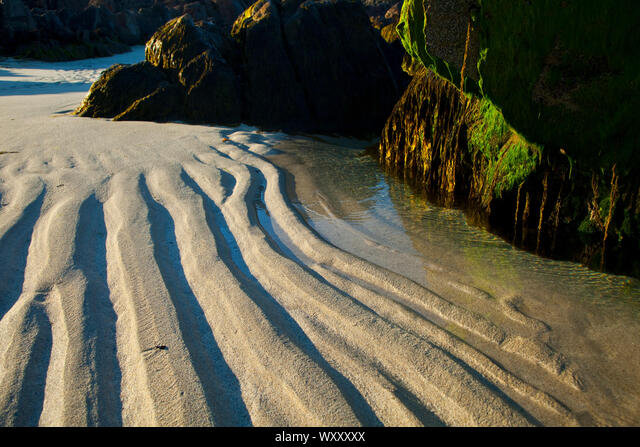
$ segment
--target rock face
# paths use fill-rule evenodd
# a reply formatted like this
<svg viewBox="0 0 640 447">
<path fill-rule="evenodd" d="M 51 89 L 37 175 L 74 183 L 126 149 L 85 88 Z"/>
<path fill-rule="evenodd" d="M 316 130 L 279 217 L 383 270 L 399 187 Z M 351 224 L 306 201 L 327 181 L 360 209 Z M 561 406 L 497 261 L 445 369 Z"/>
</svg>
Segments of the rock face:
<svg viewBox="0 0 640 447">
<path fill-rule="evenodd" d="M 388 168 L 405 176 L 441 204 L 467 207 L 474 217 L 515 244 L 544 255 L 579 261 L 591 267 L 640 276 L 640 156 L 640 128 L 636 114 L 640 104 L 638 53 L 640 38 L 632 31 L 640 20 L 640 12 L 632 1 L 546 1 L 521 3 L 504 0 L 484 0 L 480 3 L 457 0 L 405 0 L 398 28 L 404 47 L 416 63 L 432 72 L 418 74 L 386 123 L 380 146 L 380 161 Z M 464 65 L 464 95 L 460 95 L 461 72 Z M 442 27 L 448 28 L 449 36 L 443 34 Z"/>
<path fill-rule="evenodd" d="M 161 26 L 171 19 L 189 13 L 199 21 L 212 21 L 224 27 L 224 21 L 215 3 L 210 0 L 199 0 L 191 2 L 178 0 L 2 0 L 0 4 L 0 54 L 49 60 L 65 60 L 109 55 L 127 50 L 129 45 L 142 44 Z M 242 0 L 229 0 L 229 4 L 244 4 Z"/>
<path fill-rule="evenodd" d="M 362 135 L 372 135 L 378 132 L 404 87 L 404 80 L 392 70 L 383 50 L 386 44 L 373 29 L 361 4 L 349 1 L 310 1 L 290 0 L 286 2 L 259 0 L 246 10 L 236 21 L 229 35 L 223 27 L 202 24 L 197 25 L 186 15 L 168 22 L 155 33 L 145 46 L 147 62 L 161 70 L 172 84 L 177 85 L 182 93 L 181 106 L 176 109 L 180 119 L 221 124 L 248 123 L 270 129 Z M 93 88 L 78 111 L 78 115 L 113 117 L 121 113 L 140 97 L 130 98 L 130 104 L 117 104 L 120 110 L 99 105 L 111 99 L 95 94 Z M 141 119 L 157 119 L 138 113 L 127 117 Z M 108 85 L 112 81 L 103 77 L 96 83 Z"/>
</svg>

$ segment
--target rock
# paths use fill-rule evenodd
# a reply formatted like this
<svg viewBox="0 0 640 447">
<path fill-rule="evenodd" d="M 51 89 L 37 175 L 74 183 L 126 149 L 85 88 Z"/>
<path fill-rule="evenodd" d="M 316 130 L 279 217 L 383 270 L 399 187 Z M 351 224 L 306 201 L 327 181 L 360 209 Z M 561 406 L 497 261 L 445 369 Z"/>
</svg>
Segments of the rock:
<svg viewBox="0 0 640 447">
<path fill-rule="evenodd" d="M 89 0 L 89 6 L 93 6 L 99 8 L 103 8 L 108 10 L 112 13 L 116 11 L 116 7 L 115 2 L 114 0 Z"/>
<path fill-rule="evenodd" d="M 209 50 L 194 58 L 180 71 L 179 76 L 180 83 L 186 88 L 186 103 L 185 114 L 188 119 L 193 121 L 233 125 L 239 124 L 242 119 L 242 100 L 241 91 L 238 79 L 231 66 L 229 65 L 214 52 Z"/>
<path fill-rule="evenodd" d="M 55 39 L 63 42 L 72 40 L 73 34 L 62 22 L 56 13 L 52 11 L 48 11 L 41 16 L 35 16 L 40 30 L 48 35 L 50 39 Z"/>
<path fill-rule="evenodd" d="M 371 26 L 362 5 L 356 2 L 340 0 L 303 1 L 299 0 L 274 1 L 259 0 L 238 17 L 228 35 L 224 26 L 207 23 L 195 23 L 188 14 L 171 20 L 157 30 L 147 43 L 145 50 L 147 62 L 165 73 L 169 82 L 182 86 L 185 106 L 180 119 L 218 124 L 234 124 L 242 122 L 267 128 L 293 131 L 338 133 L 370 137 L 378 132 L 404 86 L 399 78 L 400 59 L 392 69 L 386 55 L 388 46 Z M 141 118 L 148 108 L 142 106 L 162 96 L 152 95 L 123 116 Z M 132 100 L 151 94 L 151 90 Z M 157 119 L 156 115 L 148 115 L 147 119 Z M 99 82 L 109 83 L 108 79 Z"/>
<path fill-rule="evenodd" d="M 361 3 L 353 2 L 324 0 L 303 2 L 289 18 L 285 19 L 283 27 L 288 53 L 296 74 L 302 85 L 313 123 L 319 123 L 324 131 L 362 135 L 373 129 L 381 129 L 396 100 L 402 92 L 382 50 L 382 42 L 372 28 Z"/>
<path fill-rule="evenodd" d="M 184 97 L 183 92 L 179 85 L 173 84 L 168 84 L 160 87 L 148 95 L 136 100 L 123 112 L 117 115 L 112 119 L 115 121 L 128 121 L 143 120 L 164 121 L 182 114 L 183 99 Z"/>
<path fill-rule="evenodd" d="M 304 128 L 311 120 L 310 110 L 306 101 L 303 88 L 294 70 L 283 35 L 280 14 L 276 3 L 268 0 L 259 0 L 246 10 L 234 23 L 231 33 L 242 49 L 244 88 L 244 98 L 246 106 L 245 117 L 248 122 L 258 124 L 267 128 L 297 129 Z"/>
<path fill-rule="evenodd" d="M 136 15 L 131 11 L 126 10 L 116 13 L 114 19 L 117 31 L 117 36 L 119 40 L 128 45 L 134 45 L 140 42 L 141 38 L 141 31 L 137 21 Z"/>
<path fill-rule="evenodd" d="M 168 85 L 166 73 L 146 61 L 132 65 L 115 65 L 105 71 L 93 85 L 80 106 L 75 112 L 76 115 L 87 117 L 104 117 L 111 118 L 127 110 L 133 102 L 154 92 L 160 88 Z"/>
<path fill-rule="evenodd" d="M 420 59 L 424 63 L 434 57 L 446 62 L 454 76 L 452 81 L 459 86 L 459 74 L 463 65 L 465 52 L 467 45 L 467 31 L 477 4 L 477 0 L 406 0 L 402 10 L 401 18 L 398 28 L 405 48 L 410 48 L 409 53 Z M 477 27 L 471 27 L 465 71 L 465 75 L 477 81 L 479 77 L 476 67 L 479 57 L 479 31 Z M 425 10 L 429 12 L 425 20 Z M 413 44 L 419 41 L 425 44 Z M 426 19 L 428 26 L 423 26 Z"/>
<path fill-rule="evenodd" d="M 478 6 L 475 1 L 453 0 L 405 0 L 398 28 L 405 48 L 413 59 L 412 70 L 417 62 L 433 73 L 416 77 L 388 120 L 381 141 L 381 161 L 390 169 L 402 172 L 405 178 L 414 178 L 420 189 L 447 205 L 454 204 L 472 210 L 472 215 L 516 245 L 546 256 L 573 260 L 595 268 L 640 276 L 640 263 L 636 254 L 640 247 L 640 128 L 637 124 L 640 95 L 638 84 L 640 36 L 634 31 L 640 21 L 640 12 L 633 1 L 566 0 L 561 2 L 513 2 L 509 0 L 483 0 Z M 460 94 L 463 70 L 465 95 Z"/>
<path fill-rule="evenodd" d="M 207 19 L 208 15 L 207 11 L 205 7 L 202 3 L 198 2 L 192 2 L 184 5 L 182 10 L 183 14 L 187 14 L 195 21 L 203 21 Z"/>
<path fill-rule="evenodd" d="M 0 0 L 0 5 L 2 5 L 2 14 L 0 26 L 3 42 L 3 46 L 11 48 L 20 43 L 33 40 L 37 38 L 38 29 L 35 21 L 32 16 L 31 12 L 21 0 Z"/>
<path fill-rule="evenodd" d="M 167 70 L 175 75 L 193 59 L 197 56 L 208 50 L 218 53 L 215 57 L 223 58 L 217 49 L 215 40 L 212 34 L 195 25 L 190 16 L 186 15 L 168 22 L 157 30 L 145 46 L 145 59 L 157 67 Z"/>
<path fill-rule="evenodd" d="M 181 15 L 186 11 L 202 23 L 212 22 L 223 25 L 223 20 L 216 5 L 210 0 L 199 0 L 186 3 L 181 0 L 1 0 L 0 11 L 8 10 L 0 14 L 0 48 L 4 54 L 53 60 L 58 56 L 64 60 L 75 57 L 90 57 L 94 55 L 110 55 L 121 50 L 120 43 L 131 45 L 144 43 L 157 29 L 171 19 Z M 244 0 L 232 0 L 237 3 Z"/>
<path fill-rule="evenodd" d="M 243 0 L 213 0 L 213 2 L 217 7 L 222 19 L 224 25 L 230 28 L 238 17 L 249 5 L 249 3 Z"/>
<path fill-rule="evenodd" d="M 175 17 L 178 13 L 174 11 L 171 11 L 162 5 L 157 4 L 152 7 L 146 8 L 141 8 L 137 11 L 138 19 L 138 24 L 140 28 L 141 34 L 144 39 L 147 39 L 154 34 L 157 29 L 168 21 Z"/>
<path fill-rule="evenodd" d="M 388 20 L 393 21 L 397 23 L 399 20 L 402 6 L 402 2 L 397 2 L 390 8 L 386 11 L 384 17 Z"/>
<path fill-rule="evenodd" d="M 237 50 L 231 40 L 223 34 L 221 28 L 204 25 L 196 26 L 190 16 L 186 15 L 168 22 L 158 30 L 147 43 L 145 50 L 147 60 L 154 65 L 165 70 L 185 88 L 186 96 L 185 118 L 200 122 L 212 122 L 224 124 L 240 123 L 242 110 L 242 102 L 238 77 L 229 62 L 234 60 L 233 53 Z"/>
</svg>

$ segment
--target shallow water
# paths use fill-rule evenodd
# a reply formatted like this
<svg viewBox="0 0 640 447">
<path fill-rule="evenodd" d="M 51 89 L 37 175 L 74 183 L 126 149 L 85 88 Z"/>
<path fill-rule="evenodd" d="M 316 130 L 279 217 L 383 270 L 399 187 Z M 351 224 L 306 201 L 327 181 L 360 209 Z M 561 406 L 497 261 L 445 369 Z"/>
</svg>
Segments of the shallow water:
<svg viewBox="0 0 640 447">
<path fill-rule="evenodd" d="M 586 387 L 597 387 L 603 390 L 596 414 L 612 413 L 613 419 L 603 415 L 603 424 L 617 419 L 638 424 L 640 414 L 640 280 L 597 272 L 575 263 L 545 259 L 513 247 L 500 238 L 480 228 L 468 224 L 462 211 L 433 206 L 401 180 L 383 173 L 374 159 L 364 153 L 367 142 L 319 137 L 297 137 L 277 146 L 282 153 L 268 157 L 294 176 L 288 176 L 290 194 L 296 198 L 294 204 L 312 227 L 324 238 L 336 246 L 405 276 L 434 291 L 451 293 L 452 285 L 462 291 L 478 291 L 499 299 L 515 299 L 520 311 L 545 323 L 550 329 L 542 338 L 579 365 L 585 376 Z M 501 318 L 470 293 L 459 293 L 457 303 L 495 320 Z"/>
</svg>

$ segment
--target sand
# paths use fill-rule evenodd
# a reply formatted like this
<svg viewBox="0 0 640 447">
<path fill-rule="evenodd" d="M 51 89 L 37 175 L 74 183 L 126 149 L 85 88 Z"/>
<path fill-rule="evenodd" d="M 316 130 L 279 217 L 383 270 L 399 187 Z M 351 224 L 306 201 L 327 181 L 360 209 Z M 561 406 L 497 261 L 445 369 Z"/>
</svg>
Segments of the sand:
<svg viewBox="0 0 640 447">
<path fill-rule="evenodd" d="M 478 426 L 578 425 L 587 419 L 554 396 L 566 394 L 586 396 L 579 373 L 567 358 L 537 336 L 549 328 L 521 312 L 516 302 L 491 297 L 468 285 L 447 280 L 457 291 L 493 307 L 510 324 L 500 324 L 404 276 L 342 250 L 320 237 L 291 205 L 282 170 L 265 158 L 289 137 L 244 126 L 233 128 L 88 119 L 70 115 L 101 70 L 118 61 L 129 62 L 142 58 L 139 47 L 134 53 L 90 61 L 52 64 L 0 60 L 0 387 L 0 425 L 87 426 L 102 425 L 153 426 L 463 425 Z M 491 352 L 500 352 L 523 370 L 545 377 L 534 384 L 492 359 Z M 476 343 L 467 342 L 464 334 L 471 334 Z"/>
</svg>

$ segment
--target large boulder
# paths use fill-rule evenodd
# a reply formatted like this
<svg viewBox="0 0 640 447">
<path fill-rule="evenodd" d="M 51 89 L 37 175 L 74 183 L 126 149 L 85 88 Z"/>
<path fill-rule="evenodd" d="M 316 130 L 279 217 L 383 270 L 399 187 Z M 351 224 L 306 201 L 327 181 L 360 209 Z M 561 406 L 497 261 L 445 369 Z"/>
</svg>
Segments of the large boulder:
<svg viewBox="0 0 640 447">
<path fill-rule="evenodd" d="M 357 2 L 342 0 L 258 0 L 236 20 L 229 34 L 225 27 L 204 23 L 196 24 L 188 14 L 172 20 L 157 30 L 146 44 L 146 61 L 165 73 L 169 82 L 180 85 L 184 95 L 182 119 L 220 124 L 244 122 L 269 129 L 371 136 L 378 133 L 404 86 L 399 76 L 399 60 L 392 69 L 386 50 L 387 44 L 371 25 L 362 5 Z M 126 114 L 124 118 L 157 119 L 138 108 L 136 114 Z M 104 100 L 94 95 L 89 102 Z M 100 80 L 105 85 L 110 80 Z"/>
<path fill-rule="evenodd" d="M 182 118 L 200 122 L 211 122 L 223 124 L 233 124 L 241 122 L 242 106 L 240 83 L 232 64 L 236 59 L 233 54 L 237 49 L 232 41 L 224 33 L 222 28 L 208 25 L 196 26 L 188 14 L 167 23 L 158 30 L 147 43 L 145 49 L 146 59 L 155 66 L 164 70 L 172 80 L 177 81 L 184 89 L 186 107 Z"/>
<path fill-rule="evenodd" d="M 265 126 L 315 131 L 364 134 L 381 127 L 394 102 L 400 96 L 401 88 L 382 50 L 383 42 L 372 28 L 362 5 L 356 2 L 323 0 L 317 1 L 286 0 L 282 2 L 259 0 L 244 12 L 233 25 L 232 35 L 242 46 L 243 51 L 247 120 Z"/>
<path fill-rule="evenodd" d="M 240 83 L 231 66 L 214 52 L 209 49 L 193 59 L 179 71 L 179 80 L 186 90 L 185 115 L 187 119 L 198 122 L 203 122 L 227 124 L 240 124 L 242 117 L 242 103 Z"/>
<path fill-rule="evenodd" d="M 473 209 L 473 216 L 518 245 L 544 255 L 575 260 L 596 268 L 640 276 L 640 154 L 640 128 L 636 112 L 640 108 L 639 67 L 640 34 L 635 31 L 640 20 L 640 10 L 633 0 L 578 0 L 519 2 L 506 0 L 405 0 L 398 29 L 403 45 L 416 64 L 431 71 L 416 77 L 386 124 L 380 146 L 381 161 L 388 167 L 416 180 L 420 189 L 448 204 Z"/>
</svg>

